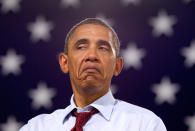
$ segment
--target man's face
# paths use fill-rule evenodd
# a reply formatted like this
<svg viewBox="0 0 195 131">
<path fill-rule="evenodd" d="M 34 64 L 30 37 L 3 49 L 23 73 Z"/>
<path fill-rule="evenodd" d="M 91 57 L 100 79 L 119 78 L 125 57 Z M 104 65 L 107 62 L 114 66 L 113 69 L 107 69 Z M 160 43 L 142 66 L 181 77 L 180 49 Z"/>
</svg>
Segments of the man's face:
<svg viewBox="0 0 195 131">
<path fill-rule="evenodd" d="M 68 66 L 68 70 L 70 74 L 70 77 L 73 88 L 73 90 L 84 89 L 92 89 L 95 91 L 108 90 L 110 86 L 111 81 L 113 74 L 118 75 L 118 69 L 116 69 L 117 58 L 116 57 L 116 53 L 114 48 L 112 34 L 110 30 L 100 25 L 86 24 L 78 27 L 73 34 L 69 40 L 67 60 Z"/>
</svg>

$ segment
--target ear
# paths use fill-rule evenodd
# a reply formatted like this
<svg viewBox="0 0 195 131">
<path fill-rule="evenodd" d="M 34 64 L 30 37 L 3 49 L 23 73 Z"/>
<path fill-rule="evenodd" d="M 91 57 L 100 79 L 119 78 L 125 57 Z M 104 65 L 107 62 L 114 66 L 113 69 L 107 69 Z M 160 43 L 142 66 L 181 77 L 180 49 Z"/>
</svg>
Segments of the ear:
<svg viewBox="0 0 195 131">
<path fill-rule="evenodd" d="M 64 73 L 68 73 L 69 69 L 68 71 L 68 56 L 66 54 L 62 53 L 59 55 L 59 62 L 61 69 Z"/>
<path fill-rule="evenodd" d="M 117 57 L 116 60 L 116 65 L 114 73 L 114 76 L 118 76 L 120 73 L 123 67 L 123 61 L 122 57 Z"/>
</svg>

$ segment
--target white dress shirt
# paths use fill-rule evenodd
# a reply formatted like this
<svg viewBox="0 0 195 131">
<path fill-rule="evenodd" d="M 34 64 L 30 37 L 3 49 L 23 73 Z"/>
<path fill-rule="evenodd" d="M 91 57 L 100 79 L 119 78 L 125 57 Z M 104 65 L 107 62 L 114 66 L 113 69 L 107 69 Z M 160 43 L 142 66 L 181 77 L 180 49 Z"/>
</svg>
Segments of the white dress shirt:
<svg viewBox="0 0 195 131">
<path fill-rule="evenodd" d="M 165 126 L 160 118 L 152 112 L 148 110 L 126 102 L 120 100 L 116 100 L 113 96 L 110 90 L 109 92 L 91 104 L 82 109 L 83 108 L 76 107 L 75 103 L 74 102 L 74 97 L 72 94 L 70 105 L 66 108 L 57 110 L 50 114 L 43 114 L 35 117 L 30 120 L 27 124 L 22 127 L 19 131 L 69 131 L 74 127 L 76 120 L 75 116 L 72 115 L 71 111 L 76 108 L 78 112 L 86 112 L 90 111 L 93 107 L 97 109 L 99 113 L 94 114 L 87 122 L 83 127 L 83 131 L 167 131 L 165 127 Z"/>
</svg>

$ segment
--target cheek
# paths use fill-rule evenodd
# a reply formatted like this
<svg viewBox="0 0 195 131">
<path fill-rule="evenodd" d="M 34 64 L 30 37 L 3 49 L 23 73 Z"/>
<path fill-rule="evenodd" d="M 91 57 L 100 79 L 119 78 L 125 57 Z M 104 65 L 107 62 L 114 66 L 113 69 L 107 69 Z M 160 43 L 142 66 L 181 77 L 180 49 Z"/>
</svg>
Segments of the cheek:
<svg viewBox="0 0 195 131">
<path fill-rule="evenodd" d="M 114 72 L 115 68 L 115 61 L 113 59 L 109 59 L 107 63 L 105 63 L 106 68 L 105 69 L 106 74 L 110 76 L 112 76 Z"/>
<path fill-rule="evenodd" d="M 76 54 L 73 58 L 73 56 L 69 58 L 69 66 L 70 72 L 74 72 L 74 74 L 77 74 L 80 67 L 81 61 L 81 57 L 80 57 L 77 55 Z"/>
</svg>

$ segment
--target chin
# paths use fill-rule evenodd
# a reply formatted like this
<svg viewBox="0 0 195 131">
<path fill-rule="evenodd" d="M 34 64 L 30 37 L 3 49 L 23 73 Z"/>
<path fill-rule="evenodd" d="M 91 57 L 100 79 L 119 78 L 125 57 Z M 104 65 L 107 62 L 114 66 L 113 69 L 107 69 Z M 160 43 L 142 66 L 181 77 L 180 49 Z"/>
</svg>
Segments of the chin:
<svg viewBox="0 0 195 131">
<path fill-rule="evenodd" d="M 94 80 L 87 80 L 81 84 L 81 88 L 83 88 L 83 90 L 87 91 L 87 90 L 91 92 L 96 92 L 102 90 L 102 85 L 98 84 L 98 82 Z"/>
<path fill-rule="evenodd" d="M 85 80 L 87 81 L 83 82 L 83 87 L 90 88 L 96 88 L 100 87 L 100 85 L 96 83 L 98 82 L 94 80 Z"/>
</svg>

